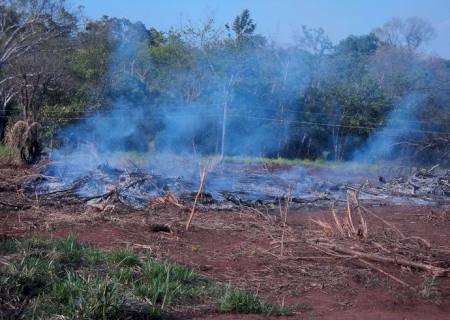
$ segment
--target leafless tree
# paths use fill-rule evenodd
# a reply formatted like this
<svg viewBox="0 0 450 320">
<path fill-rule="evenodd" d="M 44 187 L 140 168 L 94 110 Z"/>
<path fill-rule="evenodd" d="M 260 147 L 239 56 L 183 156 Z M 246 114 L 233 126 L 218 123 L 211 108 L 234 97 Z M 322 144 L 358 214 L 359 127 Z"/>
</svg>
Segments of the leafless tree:
<svg viewBox="0 0 450 320">
<path fill-rule="evenodd" d="M 53 54 L 49 55 L 44 51 L 40 51 L 28 54 L 20 59 L 15 60 L 12 65 L 15 71 L 15 76 L 12 81 L 16 96 L 15 98 L 22 112 L 22 116 L 24 120 L 38 121 L 39 112 L 47 99 L 65 91 L 70 91 L 71 81 L 64 65 L 64 59 L 61 51 L 56 50 Z M 51 48 L 51 44 L 47 44 L 47 48 Z"/>
<path fill-rule="evenodd" d="M 17 93 L 16 88 L 12 84 L 13 78 L 9 77 L 2 80 L 0 84 L 0 144 L 4 140 L 5 136 L 5 129 L 7 121 L 7 114 L 8 108 Z"/>
<path fill-rule="evenodd" d="M 403 46 L 413 51 L 416 50 L 425 43 L 431 40 L 435 37 L 435 31 L 431 25 L 424 19 L 417 17 L 411 17 L 404 20 L 397 18 L 393 18 L 380 27 L 373 30 L 374 34 L 383 42 L 391 46 Z"/>
<path fill-rule="evenodd" d="M 72 30 L 75 22 L 73 15 L 67 12 L 64 6 L 64 0 L 0 0 L 0 68 L 11 60 L 19 57 L 40 47 L 46 42 Z"/>
<path fill-rule="evenodd" d="M 325 54 L 330 52 L 334 47 L 332 42 L 328 36 L 322 28 L 314 29 L 303 26 L 300 31 L 296 31 L 294 35 L 294 39 L 296 43 L 300 48 L 305 50 L 316 56 L 321 56 Z"/>
</svg>

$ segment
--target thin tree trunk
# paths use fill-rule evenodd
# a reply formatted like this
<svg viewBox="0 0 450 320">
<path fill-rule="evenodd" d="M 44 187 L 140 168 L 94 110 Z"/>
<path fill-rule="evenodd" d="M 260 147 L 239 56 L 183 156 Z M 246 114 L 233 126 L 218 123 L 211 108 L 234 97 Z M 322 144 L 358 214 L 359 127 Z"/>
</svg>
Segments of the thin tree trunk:
<svg viewBox="0 0 450 320">
<path fill-rule="evenodd" d="M 223 106 L 223 117 L 222 126 L 221 145 L 221 151 L 220 158 L 223 159 L 225 151 L 225 143 L 226 131 L 227 115 L 228 103 L 228 99 L 226 96 Z"/>
<path fill-rule="evenodd" d="M 5 136 L 6 125 L 7 121 L 6 116 L 2 113 L 0 113 L 0 143 L 4 142 Z"/>
<path fill-rule="evenodd" d="M 227 122 L 228 104 L 228 100 L 230 91 L 233 84 L 234 79 L 234 75 L 232 75 L 227 83 L 224 88 L 224 96 L 223 109 L 222 134 L 221 139 L 222 137 L 221 144 L 221 152 L 220 157 L 222 160 L 225 154 L 225 149 L 226 129 Z"/>
</svg>

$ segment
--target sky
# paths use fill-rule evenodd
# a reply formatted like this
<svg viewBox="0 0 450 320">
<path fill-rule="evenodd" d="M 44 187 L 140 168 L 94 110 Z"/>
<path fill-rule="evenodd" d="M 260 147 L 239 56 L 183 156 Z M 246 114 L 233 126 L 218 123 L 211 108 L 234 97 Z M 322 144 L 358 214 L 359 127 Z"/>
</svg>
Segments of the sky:
<svg viewBox="0 0 450 320">
<path fill-rule="evenodd" d="M 232 22 L 235 16 L 241 13 L 243 9 L 249 9 L 252 17 L 257 26 L 256 31 L 282 44 L 287 44 L 293 40 L 295 32 L 300 29 L 302 25 L 312 28 L 322 27 L 335 43 L 350 35 L 360 35 L 369 33 L 373 28 L 380 26 L 392 17 L 406 18 L 413 16 L 418 16 L 424 18 L 435 28 L 437 35 L 427 48 L 428 52 L 445 58 L 450 59 L 450 0 L 221 0 L 87 0 L 70 0 L 71 5 L 75 8 L 80 5 L 84 6 L 84 14 L 91 18 L 97 19 L 104 15 L 112 17 L 127 18 L 133 21 L 141 21 L 148 27 L 154 27 L 159 30 L 165 31 L 171 28 L 178 28 L 189 23 L 199 26 L 210 16 L 214 17 L 218 25 L 222 26 L 228 22 Z"/>
</svg>

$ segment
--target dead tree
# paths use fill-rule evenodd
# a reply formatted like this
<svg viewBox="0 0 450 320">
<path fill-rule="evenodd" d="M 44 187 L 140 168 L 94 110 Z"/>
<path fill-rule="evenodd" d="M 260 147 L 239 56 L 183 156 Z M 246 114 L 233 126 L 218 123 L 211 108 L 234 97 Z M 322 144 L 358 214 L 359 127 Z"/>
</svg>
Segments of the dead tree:
<svg viewBox="0 0 450 320">
<path fill-rule="evenodd" d="M 7 117 L 8 109 L 11 103 L 17 92 L 14 87 L 12 87 L 9 83 L 11 79 L 7 78 L 0 83 L 0 143 L 4 141 L 7 121 Z"/>
</svg>

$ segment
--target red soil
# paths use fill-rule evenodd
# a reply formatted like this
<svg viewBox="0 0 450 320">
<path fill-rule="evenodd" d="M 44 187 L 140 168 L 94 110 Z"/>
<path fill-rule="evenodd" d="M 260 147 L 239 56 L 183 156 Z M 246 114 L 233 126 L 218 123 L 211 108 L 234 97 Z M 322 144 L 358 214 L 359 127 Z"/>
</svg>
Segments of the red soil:
<svg viewBox="0 0 450 320">
<path fill-rule="evenodd" d="M 211 279 L 226 283 L 254 292 L 274 303 L 289 305 L 295 311 L 292 319 L 450 319 L 450 278 L 439 278 L 437 285 L 439 294 L 428 299 L 423 298 L 377 272 L 353 261 L 329 257 L 319 260 L 303 260 L 291 258 L 302 256 L 325 256 L 310 246 L 292 240 L 301 239 L 318 226 L 311 223 L 310 218 L 329 220 L 329 212 L 323 211 L 316 212 L 297 210 L 290 212 L 288 221 L 289 231 L 285 254 L 289 258 L 279 258 L 278 249 L 271 246 L 281 236 L 281 222 L 274 218 L 267 218 L 251 212 L 198 212 L 189 231 L 184 231 L 184 224 L 188 217 L 189 211 L 167 206 L 135 210 L 118 207 L 104 213 L 82 205 L 63 205 L 41 207 L 36 203 L 35 207 L 24 210 L 17 210 L 0 206 L 0 235 L 17 236 L 40 234 L 53 238 L 62 238 L 74 233 L 81 242 L 106 249 L 124 246 L 135 248 L 143 255 L 150 255 L 182 264 Z M 412 207 L 380 207 L 374 209 L 375 213 L 400 229 L 407 236 L 418 236 L 427 239 L 435 249 L 450 252 L 450 212 L 448 208 Z M 421 288 L 424 278 L 423 273 L 392 265 L 377 265 L 416 288 Z M 266 319 L 260 315 L 228 315 L 206 314 L 198 315 L 194 319 Z M 382 236 L 385 231 L 376 219 L 367 217 L 370 233 Z M 17 192 L 7 190 L 0 193 L 0 199 L 12 203 L 18 200 Z M 171 233 L 153 232 L 151 227 L 155 222 L 170 225 Z"/>
</svg>

